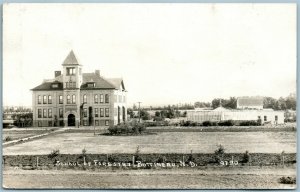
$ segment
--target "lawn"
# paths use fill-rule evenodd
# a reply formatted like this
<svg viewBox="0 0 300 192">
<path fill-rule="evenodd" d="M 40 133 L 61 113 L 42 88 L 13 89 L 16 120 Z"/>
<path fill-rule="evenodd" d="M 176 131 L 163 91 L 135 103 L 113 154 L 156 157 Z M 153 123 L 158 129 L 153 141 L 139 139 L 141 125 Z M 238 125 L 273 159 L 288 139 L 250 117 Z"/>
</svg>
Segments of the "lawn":
<svg viewBox="0 0 300 192">
<path fill-rule="evenodd" d="M 100 153 L 104 154 L 121 153 L 134 153 L 139 145 L 140 153 L 190 153 L 192 149 L 193 153 L 213 153 L 219 144 L 221 144 L 225 147 L 226 153 L 243 153 L 247 150 L 251 153 L 280 153 L 284 151 L 287 153 L 296 153 L 296 132 L 160 132 L 151 135 L 135 136 L 113 136 L 95 135 L 91 132 L 86 133 L 82 132 L 78 133 L 74 132 L 54 134 L 43 138 L 3 148 L 3 155 L 15 155 L 22 154 L 26 155 L 43 154 L 48 154 L 55 149 L 59 149 L 60 153 L 71 154 L 78 154 L 82 153 L 82 149 L 86 149 L 88 153 Z"/>
<path fill-rule="evenodd" d="M 48 128 L 50 129 L 44 128 L 39 128 L 41 129 L 35 128 L 15 128 L 13 129 L 3 129 L 2 132 L 2 138 L 4 142 L 7 141 L 17 140 L 20 139 L 33 136 L 42 134 L 50 132 L 57 129 L 58 128 Z"/>
<path fill-rule="evenodd" d="M 4 187 L 13 188 L 51 188 L 83 188 L 88 189 L 95 188 L 106 189 L 104 188 L 117 189 L 131 188 L 172 189 L 257 189 L 294 189 L 297 185 L 285 184 L 280 184 L 278 180 L 283 176 L 296 176 L 296 171 L 295 167 L 278 168 L 270 167 L 259 168 L 253 167 L 220 167 L 215 169 L 193 170 L 180 170 L 176 169 L 172 170 L 157 170 L 153 169 L 145 170 L 122 170 L 114 171 L 110 170 L 92 171 L 68 170 L 63 171 L 55 170 L 30 170 L 4 170 L 3 177 L 3 183 Z"/>
</svg>

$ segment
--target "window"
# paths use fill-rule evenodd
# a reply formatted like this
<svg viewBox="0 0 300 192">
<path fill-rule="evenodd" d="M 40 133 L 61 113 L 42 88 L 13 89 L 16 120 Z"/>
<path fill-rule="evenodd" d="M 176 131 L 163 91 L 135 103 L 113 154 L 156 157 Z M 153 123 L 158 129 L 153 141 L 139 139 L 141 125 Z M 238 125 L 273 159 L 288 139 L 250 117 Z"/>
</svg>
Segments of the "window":
<svg viewBox="0 0 300 192">
<path fill-rule="evenodd" d="M 67 67 L 67 75 L 75 75 L 75 67 Z"/>
<path fill-rule="evenodd" d="M 52 121 L 48 121 L 48 126 L 51 127 L 52 127 Z"/>
<path fill-rule="evenodd" d="M 100 103 L 103 103 L 104 101 L 104 99 L 103 94 L 100 94 Z"/>
<path fill-rule="evenodd" d="M 89 125 L 87 123 L 87 120 L 83 120 L 83 125 L 85 126 Z"/>
<path fill-rule="evenodd" d="M 52 109 L 48 109 L 48 118 L 52 118 Z"/>
<path fill-rule="evenodd" d="M 104 109 L 102 108 L 100 108 L 100 117 L 104 117 Z"/>
<path fill-rule="evenodd" d="M 72 95 L 72 104 L 75 104 L 76 102 L 76 96 L 74 95 Z"/>
<path fill-rule="evenodd" d="M 267 116 L 264 116 L 264 121 L 267 121 Z"/>
<path fill-rule="evenodd" d="M 41 104 L 42 102 L 42 100 L 41 95 L 38 95 L 38 104 Z"/>
<path fill-rule="evenodd" d="M 105 108 L 105 117 L 109 117 L 109 108 Z"/>
<path fill-rule="evenodd" d="M 59 111 L 59 118 L 63 118 L 63 108 L 60 108 Z"/>
<path fill-rule="evenodd" d="M 88 83 L 87 86 L 89 88 L 95 87 L 95 83 Z"/>
<path fill-rule="evenodd" d="M 59 97 L 59 104 L 63 104 L 63 96 L 61 94 Z"/>
<path fill-rule="evenodd" d="M 52 88 L 58 88 L 58 84 L 52 84 Z"/>
<path fill-rule="evenodd" d="M 43 118 L 47 118 L 47 110 L 45 109 L 43 109 Z"/>
<path fill-rule="evenodd" d="M 83 95 L 83 103 L 87 103 L 87 96 L 85 95 Z"/>
<path fill-rule="evenodd" d="M 276 115 L 275 117 L 275 121 L 278 121 L 278 116 Z"/>
<path fill-rule="evenodd" d="M 261 118 L 261 116 L 258 116 L 259 121 Z"/>
<path fill-rule="evenodd" d="M 87 117 L 87 108 L 84 108 L 83 111 L 83 116 L 86 117 Z"/>
<path fill-rule="evenodd" d="M 43 97 L 43 104 L 47 104 L 47 96 L 45 94 Z"/>
<path fill-rule="evenodd" d="M 40 109 L 38 109 L 38 118 L 42 118 L 42 110 Z"/>
<path fill-rule="evenodd" d="M 71 100 L 70 95 L 67 95 L 67 104 L 71 104 Z"/>
<path fill-rule="evenodd" d="M 107 94 L 105 94 L 105 103 L 109 103 L 109 95 Z"/>
<path fill-rule="evenodd" d="M 99 126 L 99 120 L 95 120 L 95 126 Z"/>
<path fill-rule="evenodd" d="M 98 95 L 94 95 L 94 103 L 98 103 Z"/>
<path fill-rule="evenodd" d="M 98 112 L 98 108 L 95 108 L 95 117 L 99 117 L 98 114 L 99 116 Z"/>
<path fill-rule="evenodd" d="M 109 121 L 107 119 L 105 122 L 105 126 L 108 126 L 109 125 Z"/>
<path fill-rule="evenodd" d="M 48 104 L 52 104 L 52 96 L 50 94 L 48 97 Z"/>
</svg>

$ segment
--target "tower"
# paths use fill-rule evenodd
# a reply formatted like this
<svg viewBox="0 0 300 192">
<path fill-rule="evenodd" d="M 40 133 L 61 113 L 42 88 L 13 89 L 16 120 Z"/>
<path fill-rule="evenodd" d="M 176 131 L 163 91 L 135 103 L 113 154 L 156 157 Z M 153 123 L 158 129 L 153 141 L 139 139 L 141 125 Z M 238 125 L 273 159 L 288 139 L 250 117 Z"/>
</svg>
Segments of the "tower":
<svg viewBox="0 0 300 192">
<path fill-rule="evenodd" d="M 71 51 L 68 55 L 64 61 L 62 65 L 63 67 L 63 90 L 64 104 L 65 102 L 64 109 L 64 122 L 65 126 L 78 126 L 78 125 L 80 118 L 80 87 L 82 83 L 82 65 L 80 65 L 73 51 L 71 49 Z"/>
</svg>

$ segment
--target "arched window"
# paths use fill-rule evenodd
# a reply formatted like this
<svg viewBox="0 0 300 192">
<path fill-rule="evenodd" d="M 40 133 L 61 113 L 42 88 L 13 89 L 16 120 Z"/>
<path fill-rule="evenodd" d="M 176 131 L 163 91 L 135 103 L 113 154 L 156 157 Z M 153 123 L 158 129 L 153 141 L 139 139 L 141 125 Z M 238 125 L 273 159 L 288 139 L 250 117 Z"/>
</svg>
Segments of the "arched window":
<svg viewBox="0 0 300 192">
<path fill-rule="evenodd" d="M 70 95 L 67 95 L 67 104 L 71 104 L 71 100 Z"/>
<path fill-rule="evenodd" d="M 72 95 L 72 104 L 75 104 L 76 102 L 76 96 L 74 95 Z"/>
<path fill-rule="evenodd" d="M 83 95 L 83 103 L 87 103 L 87 96 L 85 95 Z"/>
</svg>

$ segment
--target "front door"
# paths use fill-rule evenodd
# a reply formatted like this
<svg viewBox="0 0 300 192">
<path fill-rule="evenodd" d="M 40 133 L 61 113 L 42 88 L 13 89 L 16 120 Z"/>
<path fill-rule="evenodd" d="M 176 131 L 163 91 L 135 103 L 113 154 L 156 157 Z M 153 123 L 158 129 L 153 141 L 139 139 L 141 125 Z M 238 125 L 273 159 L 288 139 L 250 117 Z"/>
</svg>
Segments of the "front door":
<svg viewBox="0 0 300 192">
<path fill-rule="evenodd" d="M 75 115 L 73 114 L 69 114 L 68 117 L 68 126 L 75 126 Z"/>
</svg>

